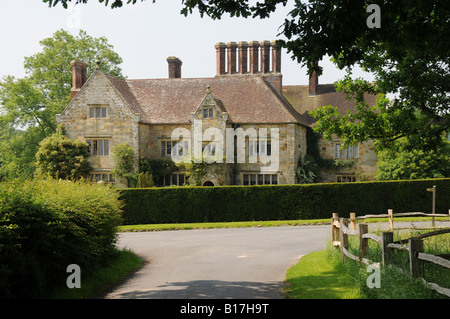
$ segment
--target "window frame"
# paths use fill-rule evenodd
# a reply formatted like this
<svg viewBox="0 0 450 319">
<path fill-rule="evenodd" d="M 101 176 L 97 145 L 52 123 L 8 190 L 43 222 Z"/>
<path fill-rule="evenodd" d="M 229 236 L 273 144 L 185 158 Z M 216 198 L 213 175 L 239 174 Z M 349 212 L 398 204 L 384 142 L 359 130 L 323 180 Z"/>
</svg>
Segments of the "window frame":
<svg viewBox="0 0 450 319">
<path fill-rule="evenodd" d="M 171 157 L 174 152 L 178 152 L 178 157 L 182 157 L 186 155 L 189 155 L 189 143 L 188 141 L 178 140 L 175 141 L 170 139 L 162 139 L 160 142 L 160 153 L 161 157 Z M 183 142 L 183 145 L 180 147 L 178 147 L 179 142 L 180 143 Z"/>
<path fill-rule="evenodd" d="M 356 182 L 356 176 L 351 174 L 338 174 L 340 175 L 336 175 L 336 182 L 339 183 L 345 183 Z"/>
<path fill-rule="evenodd" d="M 89 106 L 89 110 L 88 113 L 89 119 L 104 119 L 108 118 L 108 110 L 107 106 L 97 105 L 91 105 L 93 106 Z"/>
<path fill-rule="evenodd" d="M 176 172 L 169 175 L 164 176 L 163 181 L 163 187 L 178 186 L 182 186 L 188 183 L 188 177 L 186 173 L 184 172 Z M 174 179 L 177 182 L 175 183 L 174 184 Z M 182 181 L 183 183 L 181 184 L 180 182 Z M 182 175 L 182 179 L 181 177 Z"/>
<path fill-rule="evenodd" d="M 241 173 L 241 185 L 245 186 L 262 185 L 278 185 L 279 178 L 278 177 L 279 174 L 265 174 L 259 173 L 243 172 L 245 173 Z"/>
<path fill-rule="evenodd" d="M 350 146 L 344 149 L 342 148 L 342 144 L 340 143 L 335 143 L 334 148 L 334 158 L 337 159 L 355 159 L 359 158 L 359 145 L 354 146 Z"/>
<path fill-rule="evenodd" d="M 90 173 L 89 174 L 89 181 L 92 183 L 97 183 L 101 181 L 102 181 L 106 184 L 113 184 L 115 183 L 115 179 L 113 175 L 109 172 L 92 172 Z"/>
<path fill-rule="evenodd" d="M 204 107 L 202 111 L 202 119 L 213 119 L 215 111 L 214 112 L 214 107 Z"/>
<path fill-rule="evenodd" d="M 86 138 L 86 141 L 89 145 L 89 156 L 92 157 L 103 157 L 110 156 L 111 152 L 111 146 L 110 139 L 108 138 Z"/>
</svg>

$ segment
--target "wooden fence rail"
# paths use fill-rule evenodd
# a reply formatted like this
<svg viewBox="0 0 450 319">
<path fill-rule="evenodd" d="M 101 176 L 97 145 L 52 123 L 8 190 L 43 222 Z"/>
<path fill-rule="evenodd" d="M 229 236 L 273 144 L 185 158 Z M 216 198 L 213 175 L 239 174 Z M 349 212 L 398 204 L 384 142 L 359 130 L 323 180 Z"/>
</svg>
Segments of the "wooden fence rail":
<svg viewBox="0 0 450 319">
<path fill-rule="evenodd" d="M 393 231 L 393 216 L 416 216 L 419 214 L 426 216 L 433 215 L 433 217 L 446 217 L 449 215 L 438 214 L 411 213 L 413 215 L 408 215 L 409 213 L 393 214 L 391 209 L 387 215 L 368 215 L 355 218 L 354 213 L 350 214 L 350 218 L 339 218 L 338 214 L 333 214 L 331 220 L 331 245 L 340 247 L 341 257 L 341 262 L 345 262 L 345 257 L 368 265 L 375 263 L 366 258 L 368 251 L 368 239 L 372 240 L 381 245 L 382 251 L 382 264 L 388 266 L 392 266 L 393 262 L 394 250 L 401 250 L 409 252 L 409 262 L 411 275 L 416 278 L 421 278 L 428 287 L 440 293 L 450 297 L 450 289 L 425 281 L 424 262 L 430 262 L 445 268 L 450 269 L 450 260 L 441 256 L 427 254 L 423 252 L 423 238 L 450 233 L 450 228 L 446 228 L 419 235 L 406 239 L 394 242 Z M 384 232 L 379 236 L 368 232 L 368 224 L 364 223 L 359 223 L 357 228 L 356 220 L 362 220 L 369 217 L 366 216 L 377 217 L 388 217 L 390 220 L 390 231 Z M 348 235 L 358 236 L 359 240 L 359 253 L 357 257 L 348 250 Z"/>
</svg>

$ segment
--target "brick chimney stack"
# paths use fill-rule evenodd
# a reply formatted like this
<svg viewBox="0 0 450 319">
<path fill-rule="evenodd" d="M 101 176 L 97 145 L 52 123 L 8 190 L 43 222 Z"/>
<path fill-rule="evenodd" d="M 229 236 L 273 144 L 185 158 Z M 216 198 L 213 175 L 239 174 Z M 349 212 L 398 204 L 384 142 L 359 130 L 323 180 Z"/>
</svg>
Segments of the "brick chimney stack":
<svg viewBox="0 0 450 319">
<path fill-rule="evenodd" d="M 264 77 L 269 82 L 277 89 L 281 92 L 282 86 L 281 61 L 281 50 L 277 45 L 277 41 L 266 41 L 234 42 L 227 43 L 221 42 L 215 44 L 216 54 L 216 63 L 217 69 L 216 76 L 245 75 L 255 75 Z"/>
<path fill-rule="evenodd" d="M 247 64 L 248 58 L 248 53 L 247 55 L 248 49 L 248 43 L 243 41 L 242 41 L 238 43 L 238 59 L 239 63 L 238 68 L 239 68 L 238 72 L 241 74 L 244 74 L 248 72 Z"/>
<path fill-rule="evenodd" d="M 87 69 L 88 65 L 85 63 L 81 61 L 77 60 L 74 60 L 70 63 L 72 67 L 72 83 L 71 96 L 71 100 L 73 99 L 80 90 L 86 81 L 87 79 Z"/>
<path fill-rule="evenodd" d="M 268 41 L 261 41 L 260 44 L 261 49 L 260 56 L 261 60 L 260 67 L 260 72 L 263 73 L 269 73 L 270 71 L 270 51 L 271 43 Z"/>
<path fill-rule="evenodd" d="M 169 79 L 177 78 L 181 78 L 181 68 L 182 62 L 179 58 L 172 56 L 171 56 L 167 58 L 168 66 Z"/>
<path fill-rule="evenodd" d="M 313 71 L 309 79 L 309 94 L 310 96 L 314 96 L 317 94 L 318 88 L 318 76 L 316 71 Z M 312 61 L 311 64 L 312 65 L 313 65 Z"/>
<path fill-rule="evenodd" d="M 276 41 L 272 41 L 271 43 L 272 49 L 272 72 L 275 73 L 281 73 L 281 49 L 277 48 L 276 43 Z"/>
<path fill-rule="evenodd" d="M 258 57 L 259 55 L 259 42 L 257 41 L 251 41 L 249 44 L 249 50 L 250 58 L 249 65 L 250 63 L 250 68 L 249 72 L 253 74 L 258 73 L 259 71 Z"/>
<path fill-rule="evenodd" d="M 220 42 L 215 45 L 216 51 L 216 59 L 217 71 L 217 75 L 220 75 L 225 74 L 226 52 L 225 53 L 226 47 L 226 45 L 222 42 Z"/>
<path fill-rule="evenodd" d="M 237 46 L 236 42 L 228 42 L 227 45 L 228 61 L 227 59 L 228 65 L 228 74 L 235 74 L 236 72 L 236 56 Z"/>
</svg>

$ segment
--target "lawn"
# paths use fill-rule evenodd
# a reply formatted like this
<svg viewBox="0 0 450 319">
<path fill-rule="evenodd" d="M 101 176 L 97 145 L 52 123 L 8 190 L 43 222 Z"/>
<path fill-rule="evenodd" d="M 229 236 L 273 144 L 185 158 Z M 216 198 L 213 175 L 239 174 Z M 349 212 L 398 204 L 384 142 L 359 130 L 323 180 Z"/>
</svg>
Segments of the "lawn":
<svg viewBox="0 0 450 319">
<path fill-rule="evenodd" d="M 364 295 L 360 291 L 354 279 L 347 274 L 343 265 L 338 262 L 334 259 L 330 257 L 328 251 L 324 250 L 309 254 L 300 259 L 299 263 L 291 267 L 287 272 L 285 281 L 288 286 L 284 294 L 286 298 L 291 299 L 364 299 Z"/>
<path fill-rule="evenodd" d="M 162 224 L 151 224 L 125 225 L 119 226 L 118 231 L 123 232 L 158 231 L 175 230 L 204 229 L 217 228 L 227 228 L 250 227 L 273 227 L 286 226 L 321 225 L 330 224 L 331 217 L 330 219 L 320 219 L 298 220 L 287 220 L 265 221 L 250 221 L 228 222 L 200 223 L 184 223 Z M 431 218 L 425 217 L 414 217 L 410 218 L 402 218 L 401 221 L 405 222 L 410 221 L 431 221 Z M 363 220 L 366 223 L 371 223 L 388 222 L 388 218 L 371 218 Z M 447 221 L 449 218 L 438 217 L 435 221 Z M 400 221 L 399 219 L 394 222 Z"/>
<path fill-rule="evenodd" d="M 425 286 L 421 279 L 414 278 L 410 275 L 408 253 L 400 252 L 395 252 L 395 267 L 381 267 L 380 274 L 380 287 L 368 287 L 367 280 L 369 275 L 367 266 L 347 258 L 344 264 L 340 263 L 340 250 L 330 246 L 327 250 L 312 253 L 301 258 L 298 264 L 291 267 L 287 272 L 285 280 L 288 287 L 285 292 L 285 297 L 289 299 L 449 299 L 445 295 L 439 294 Z M 436 255 L 442 254 L 448 256 L 450 252 L 450 234 L 444 234 L 424 239 L 424 252 Z M 425 276 L 427 281 L 436 283 L 443 287 L 450 287 L 450 270 L 430 263 L 425 263 Z M 415 229 L 394 231 L 394 240 L 409 238 L 428 231 Z M 381 261 L 382 257 L 380 245 L 370 240 L 369 245 L 370 260 Z M 352 235 L 349 239 L 349 249 L 353 254 L 358 255 L 358 241 Z M 397 267 L 401 268 L 405 271 L 399 271 Z"/>
<path fill-rule="evenodd" d="M 125 225 L 119 226 L 119 231 L 122 232 L 156 231 L 173 230 L 205 229 L 218 228 L 231 228 L 254 227 L 269 227 L 290 226 L 313 225 L 322 225 L 330 223 L 330 219 L 314 219 L 310 220 L 290 220 L 268 221 L 252 221 L 230 222 L 201 223 L 184 223 L 162 224 L 153 224 L 131 225 Z"/>
</svg>

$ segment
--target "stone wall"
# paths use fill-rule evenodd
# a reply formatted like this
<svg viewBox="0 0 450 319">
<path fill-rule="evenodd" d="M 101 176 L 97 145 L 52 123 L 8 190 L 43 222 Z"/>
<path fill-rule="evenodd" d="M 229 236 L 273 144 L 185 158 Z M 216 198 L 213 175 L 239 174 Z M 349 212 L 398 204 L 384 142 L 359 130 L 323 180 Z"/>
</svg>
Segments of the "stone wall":
<svg viewBox="0 0 450 319">
<path fill-rule="evenodd" d="M 95 72 L 71 102 L 67 108 L 56 118 L 58 124 L 62 124 L 68 137 L 85 141 L 95 139 L 109 140 L 109 155 L 105 156 L 91 156 L 89 160 L 94 172 L 100 172 L 109 173 L 114 167 L 114 162 L 112 154 L 115 146 L 121 144 L 127 143 L 135 149 L 135 166 L 138 167 L 139 150 L 142 149 L 140 141 L 140 135 L 145 135 L 148 130 L 145 126 L 139 126 L 140 116 L 131 112 L 125 102 L 101 72 Z M 105 118 L 90 118 L 90 107 L 106 107 L 107 113 Z M 122 181 L 116 181 L 120 185 L 124 186 Z"/>
<path fill-rule="evenodd" d="M 170 141 L 174 130 L 178 129 L 187 133 L 191 155 L 194 149 L 194 137 L 196 130 L 196 125 L 200 124 L 204 145 L 211 143 L 211 138 L 207 138 L 205 133 L 215 129 L 222 138 L 217 145 L 222 145 L 222 149 L 216 149 L 217 158 L 216 163 L 208 166 L 207 174 L 201 178 L 200 184 L 210 181 L 215 185 L 243 184 L 244 174 L 256 176 L 262 174 L 277 175 L 276 180 L 277 184 L 292 184 L 296 182 L 295 171 L 300 154 L 306 153 L 306 128 L 298 124 L 246 124 L 234 125 L 229 122 L 228 113 L 224 112 L 219 101 L 215 100 L 209 90 L 198 108 L 184 124 L 146 124 L 141 122 L 139 114 L 134 114 L 120 95 L 111 84 L 104 74 L 99 71 L 93 74 L 69 105 L 57 118 L 57 124 L 63 124 L 67 135 L 73 139 L 80 139 L 86 141 L 96 139 L 109 141 L 109 155 L 91 156 L 89 160 L 94 172 L 108 174 L 114 167 L 113 152 L 116 145 L 127 143 L 135 149 L 135 166 L 137 170 L 140 157 L 155 159 L 163 158 L 170 159 L 171 155 L 162 156 L 161 141 Z M 236 132 L 241 129 L 244 133 L 255 132 L 257 139 L 246 136 L 243 143 L 237 144 L 237 152 L 243 151 L 245 155 L 244 162 L 239 163 L 236 158 L 227 159 L 227 134 Z M 266 159 L 271 161 L 263 163 L 258 153 L 256 163 L 249 161 L 250 146 L 253 145 L 254 154 L 257 152 L 256 146 L 261 133 L 261 128 L 265 131 L 272 148 L 272 154 Z M 99 107 L 106 108 L 106 116 L 92 117 L 89 109 L 93 107 Z M 210 118 L 203 118 L 203 108 L 214 108 L 214 116 Z M 278 148 L 271 134 L 272 129 L 277 129 L 279 134 L 279 143 Z M 118 186 L 125 186 L 124 181 L 116 180 Z M 264 171 L 271 166 L 272 171 Z"/>
<path fill-rule="evenodd" d="M 340 159 L 353 161 L 353 165 L 349 167 L 345 167 L 337 169 L 322 169 L 319 175 L 320 182 L 324 182 L 353 181 L 353 176 L 355 181 L 365 181 L 376 180 L 377 168 L 377 161 L 376 154 L 374 150 L 374 146 L 372 141 L 369 141 L 358 144 L 356 157 L 349 158 L 348 150 L 342 150 Z M 330 140 L 320 138 L 318 144 L 320 155 L 324 159 L 336 159 L 336 146 L 337 144 L 341 145 L 341 140 L 337 138 Z M 347 156 L 342 156 L 342 152 L 347 152 Z M 352 176 L 352 181 L 347 179 Z M 354 148 L 351 154 L 354 154 Z"/>
</svg>

